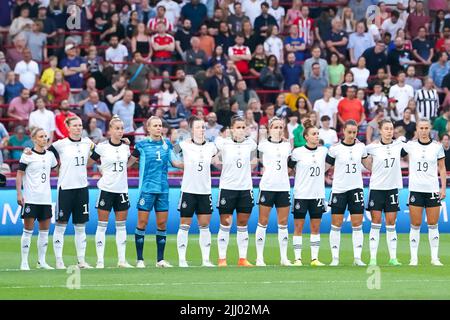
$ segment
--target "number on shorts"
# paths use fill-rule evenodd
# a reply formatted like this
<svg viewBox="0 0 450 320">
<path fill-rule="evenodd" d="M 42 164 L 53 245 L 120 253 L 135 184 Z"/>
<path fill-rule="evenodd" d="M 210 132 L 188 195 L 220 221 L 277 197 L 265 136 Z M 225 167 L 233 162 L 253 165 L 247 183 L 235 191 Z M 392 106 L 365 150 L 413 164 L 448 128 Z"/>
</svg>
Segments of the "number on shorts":
<svg viewBox="0 0 450 320">
<path fill-rule="evenodd" d="M 236 163 L 237 168 L 242 168 L 242 159 L 238 159 L 237 158 Z"/>
<path fill-rule="evenodd" d="M 322 207 L 323 205 L 323 199 L 318 199 L 318 202 L 317 207 Z"/>
<path fill-rule="evenodd" d="M 385 167 L 383 168 L 386 168 L 393 167 L 395 160 L 395 158 L 386 158 L 388 159 L 384 159 L 385 163 Z"/>
<path fill-rule="evenodd" d="M 355 192 L 354 194 L 356 199 L 355 202 L 359 203 L 363 201 L 364 196 L 363 191 L 359 192 Z"/>
<path fill-rule="evenodd" d="M 432 192 L 431 195 L 432 195 L 430 199 L 430 200 L 434 200 L 438 198 L 439 198 L 439 193 L 436 193 Z"/>
<path fill-rule="evenodd" d="M 346 172 L 346 173 L 356 173 L 357 169 L 356 170 L 356 165 L 354 162 L 352 165 L 352 171 L 350 172 L 350 164 L 346 164 L 347 169 Z"/>
<path fill-rule="evenodd" d="M 318 167 L 310 167 L 310 172 L 311 170 L 310 175 L 312 177 L 321 175 L 320 174 L 320 168 Z"/>
<path fill-rule="evenodd" d="M 426 162 L 420 162 L 419 160 L 418 165 L 418 170 L 416 171 L 420 171 L 427 172 L 428 168 L 428 163 Z"/>
<path fill-rule="evenodd" d="M 128 194 L 126 194 L 122 193 L 121 195 L 120 193 L 121 199 L 121 203 L 127 203 L 129 198 L 128 199 Z"/>
<path fill-rule="evenodd" d="M 89 213 L 88 208 L 88 204 L 84 204 L 83 206 L 84 210 L 83 214 L 88 215 Z"/>
<path fill-rule="evenodd" d="M 398 204 L 398 194 L 392 194 L 394 195 L 390 195 L 391 200 L 391 204 L 393 205 Z"/>
<path fill-rule="evenodd" d="M 46 173 L 42 173 L 41 176 L 41 183 L 45 183 L 46 181 L 47 176 Z"/>
</svg>

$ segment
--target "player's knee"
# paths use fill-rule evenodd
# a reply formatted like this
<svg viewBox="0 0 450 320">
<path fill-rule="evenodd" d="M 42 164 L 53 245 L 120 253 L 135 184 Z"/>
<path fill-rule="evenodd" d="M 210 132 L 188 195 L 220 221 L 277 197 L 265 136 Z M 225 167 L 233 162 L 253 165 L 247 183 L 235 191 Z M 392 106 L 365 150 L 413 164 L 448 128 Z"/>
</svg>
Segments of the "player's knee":
<svg viewBox="0 0 450 320">
<path fill-rule="evenodd" d="M 157 222 L 157 228 L 161 230 L 165 230 L 166 229 L 166 225 L 167 225 L 166 221 L 162 221 L 164 222 Z"/>
<path fill-rule="evenodd" d="M 142 219 L 138 220 L 138 224 L 137 224 L 139 229 L 146 229 L 147 225 L 148 222 L 144 219 L 140 220 Z"/>
<path fill-rule="evenodd" d="M 258 220 L 258 223 L 262 225 L 267 225 L 268 223 L 268 217 L 262 216 L 260 216 Z"/>
<path fill-rule="evenodd" d="M 379 224 L 381 224 L 381 217 L 379 216 L 375 216 L 377 217 L 372 217 L 372 223 Z M 386 224 L 388 220 L 386 218 Z"/>
</svg>

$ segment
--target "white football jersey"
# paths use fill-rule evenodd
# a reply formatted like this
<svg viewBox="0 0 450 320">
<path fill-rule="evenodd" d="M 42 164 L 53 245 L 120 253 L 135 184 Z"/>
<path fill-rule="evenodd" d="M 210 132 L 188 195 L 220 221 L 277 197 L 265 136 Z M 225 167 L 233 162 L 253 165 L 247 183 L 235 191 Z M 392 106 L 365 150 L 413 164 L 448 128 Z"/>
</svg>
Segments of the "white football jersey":
<svg viewBox="0 0 450 320">
<path fill-rule="evenodd" d="M 19 163 L 19 169 L 25 172 L 23 179 L 23 195 L 25 203 L 29 204 L 48 205 L 52 205 L 50 178 L 50 173 L 52 168 L 56 167 L 58 163 L 56 158 L 52 152 L 44 151 L 43 153 L 39 153 L 33 149 L 31 155 L 22 154 Z"/>
<path fill-rule="evenodd" d="M 109 140 L 97 145 L 91 157 L 95 160 L 100 159 L 101 163 L 100 168 L 102 175 L 97 184 L 98 188 L 101 190 L 113 193 L 128 193 L 128 182 L 127 167 L 128 159 L 130 156 L 130 150 L 129 146 L 121 142 L 120 144 L 116 145 Z"/>
<path fill-rule="evenodd" d="M 49 150 L 53 147 L 56 151 L 59 157 L 60 162 L 60 166 L 58 182 L 58 188 L 65 190 L 83 188 L 88 186 L 87 173 L 87 165 L 91 152 L 95 146 L 89 138 L 83 138 L 78 141 L 72 140 L 69 138 L 64 138 L 53 143 Z"/>
<path fill-rule="evenodd" d="M 325 199 L 325 170 L 326 158 L 328 150 L 326 147 L 320 146 L 314 149 L 312 149 L 304 145 L 303 147 L 297 148 L 292 151 L 291 159 L 296 162 L 296 169 L 294 191 L 294 199 Z"/>
<path fill-rule="evenodd" d="M 409 154 L 409 191 L 432 193 L 438 193 L 440 189 L 439 187 L 438 170 L 438 160 L 446 157 L 442 146 L 439 142 L 431 141 L 427 144 L 423 144 L 417 140 L 413 141 L 408 141 L 404 147 L 404 150 Z"/>
<path fill-rule="evenodd" d="M 257 146 L 254 140 L 247 138 L 242 142 L 234 142 L 231 138 L 227 138 L 214 141 L 217 148 L 221 153 L 222 157 L 222 168 L 219 187 L 220 189 L 237 190 L 251 190 L 253 186 L 251 174 L 251 167 L 252 153 L 256 150 Z"/>
<path fill-rule="evenodd" d="M 350 145 L 346 145 L 343 141 L 330 147 L 327 155 L 331 158 L 329 163 L 334 162 L 334 174 L 332 186 L 332 193 L 342 193 L 359 188 L 363 188 L 362 169 L 362 165 L 361 160 L 367 157 L 366 149 L 364 144 L 360 142 L 356 142 Z"/>
<path fill-rule="evenodd" d="M 258 149 L 262 153 L 262 159 L 264 170 L 259 187 L 263 191 L 290 191 L 290 184 L 287 164 L 289 155 L 291 154 L 291 146 L 289 142 L 285 141 L 278 143 L 271 142 L 268 140 L 264 140 L 259 144 Z"/>
<path fill-rule="evenodd" d="M 400 163 L 402 150 L 405 145 L 400 139 L 398 139 L 389 144 L 384 144 L 380 141 L 372 143 L 366 146 L 366 151 L 368 155 L 372 156 L 372 169 L 370 181 L 370 190 L 389 190 L 397 188 L 399 189 L 403 188 L 403 183 Z"/>
<path fill-rule="evenodd" d="M 195 144 L 190 140 L 182 141 L 179 145 L 182 151 L 184 167 L 183 177 L 181 187 L 181 191 L 183 192 L 195 194 L 211 194 L 211 161 L 218 151 L 216 147 L 213 143 L 207 142 L 201 145 Z"/>
</svg>

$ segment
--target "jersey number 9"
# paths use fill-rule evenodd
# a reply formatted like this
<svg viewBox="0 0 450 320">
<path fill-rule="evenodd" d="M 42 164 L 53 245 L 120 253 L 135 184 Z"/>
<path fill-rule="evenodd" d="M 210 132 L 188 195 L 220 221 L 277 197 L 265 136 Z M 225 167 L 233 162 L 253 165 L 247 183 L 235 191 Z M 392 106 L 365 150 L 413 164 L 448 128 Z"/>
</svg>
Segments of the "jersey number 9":
<svg viewBox="0 0 450 320">
<path fill-rule="evenodd" d="M 45 183 L 46 181 L 46 177 L 47 179 L 46 173 L 42 173 L 41 176 L 41 183 Z"/>
<path fill-rule="evenodd" d="M 428 168 L 428 163 L 426 162 L 420 162 L 419 160 L 418 164 L 418 168 L 417 171 L 420 171 L 427 172 Z"/>
</svg>

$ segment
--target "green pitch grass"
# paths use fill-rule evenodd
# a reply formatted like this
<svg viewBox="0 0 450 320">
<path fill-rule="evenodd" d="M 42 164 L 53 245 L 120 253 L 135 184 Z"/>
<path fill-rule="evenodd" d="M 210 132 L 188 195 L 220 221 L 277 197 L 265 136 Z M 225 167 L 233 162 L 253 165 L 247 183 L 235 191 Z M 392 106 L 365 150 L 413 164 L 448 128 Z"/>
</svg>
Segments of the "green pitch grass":
<svg viewBox="0 0 450 320">
<path fill-rule="evenodd" d="M 20 237 L 0 237 L 0 299 L 200 299 L 386 299 L 450 299 L 450 234 L 441 234 L 440 258 L 445 267 L 431 267 L 428 238 L 426 234 L 421 234 L 419 267 L 409 267 L 409 247 L 407 234 L 399 234 L 398 257 L 404 265 L 400 267 L 387 267 L 388 256 L 384 234 L 381 239 L 378 260 L 380 267 L 380 288 L 376 289 L 377 283 L 369 269 L 365 267 L 353 267 L 351 236 L 343 234 L 341 244 L 341 266 L 313 268 L 309 266 L 299 267 L 280 267 L 277 235 L 270 235 L 266 241 L 265 258 L 268 268 L 240 268 L 235 266 L 238 257 L 235 237 L 231 237 L 228 255 L 229 268 L 199 268 L 201 255 L 196 234 L 190 237 L 188 249 L 188 260 L 192 268 L 158 269 L 154 267 L 156 251 L 154 235 L 146 237 L 144 256 L 147 264 L 147 269 L 116 269 L 116 250 L 114 237 L 108 237 L 104 270 L 81 270 L 80 289 L 71 290 L 66 287 L 67 280 L 70 276 L 65 270 L 34 270 L 37 257 L 36 236 L 33 237 L 29 261 L 32 270 L 27 272 L 19 271 L 20 255 Z M 73 236 L 66 236 L 64 254 L 66 266 L 76 263 Z M 166 248 L 166 259 L 176 266 L 177 263 L 176 236 L 169 236 Z M 320 256 L 320 260 L 325 263 L 330 263 L 330 250 L 327 236 L 323 235 Z M 88 237 L 87 261 L 95 266 L 96 259 L 93 236 Z M 135 264 L 134 238 L 130 236 L 127 248 L 127 258 L 130 263 Z M 309 234 L 304 239 L 303 262 L 310 261 Z M 249 260 L 255 262 L 254 235 L 250 235 Z M 368 239 L 366 234 L 362 261 L 369 262 Z M 214 235 L 211 253 L 213 263 L 217 263 L 217 246 Z M 55 266 L 52 246 L 50 243 L 47 258 L 50 265 Z M 289 246 L 289 257 L 293 259 L 293 249 Z"/>
</svg>

